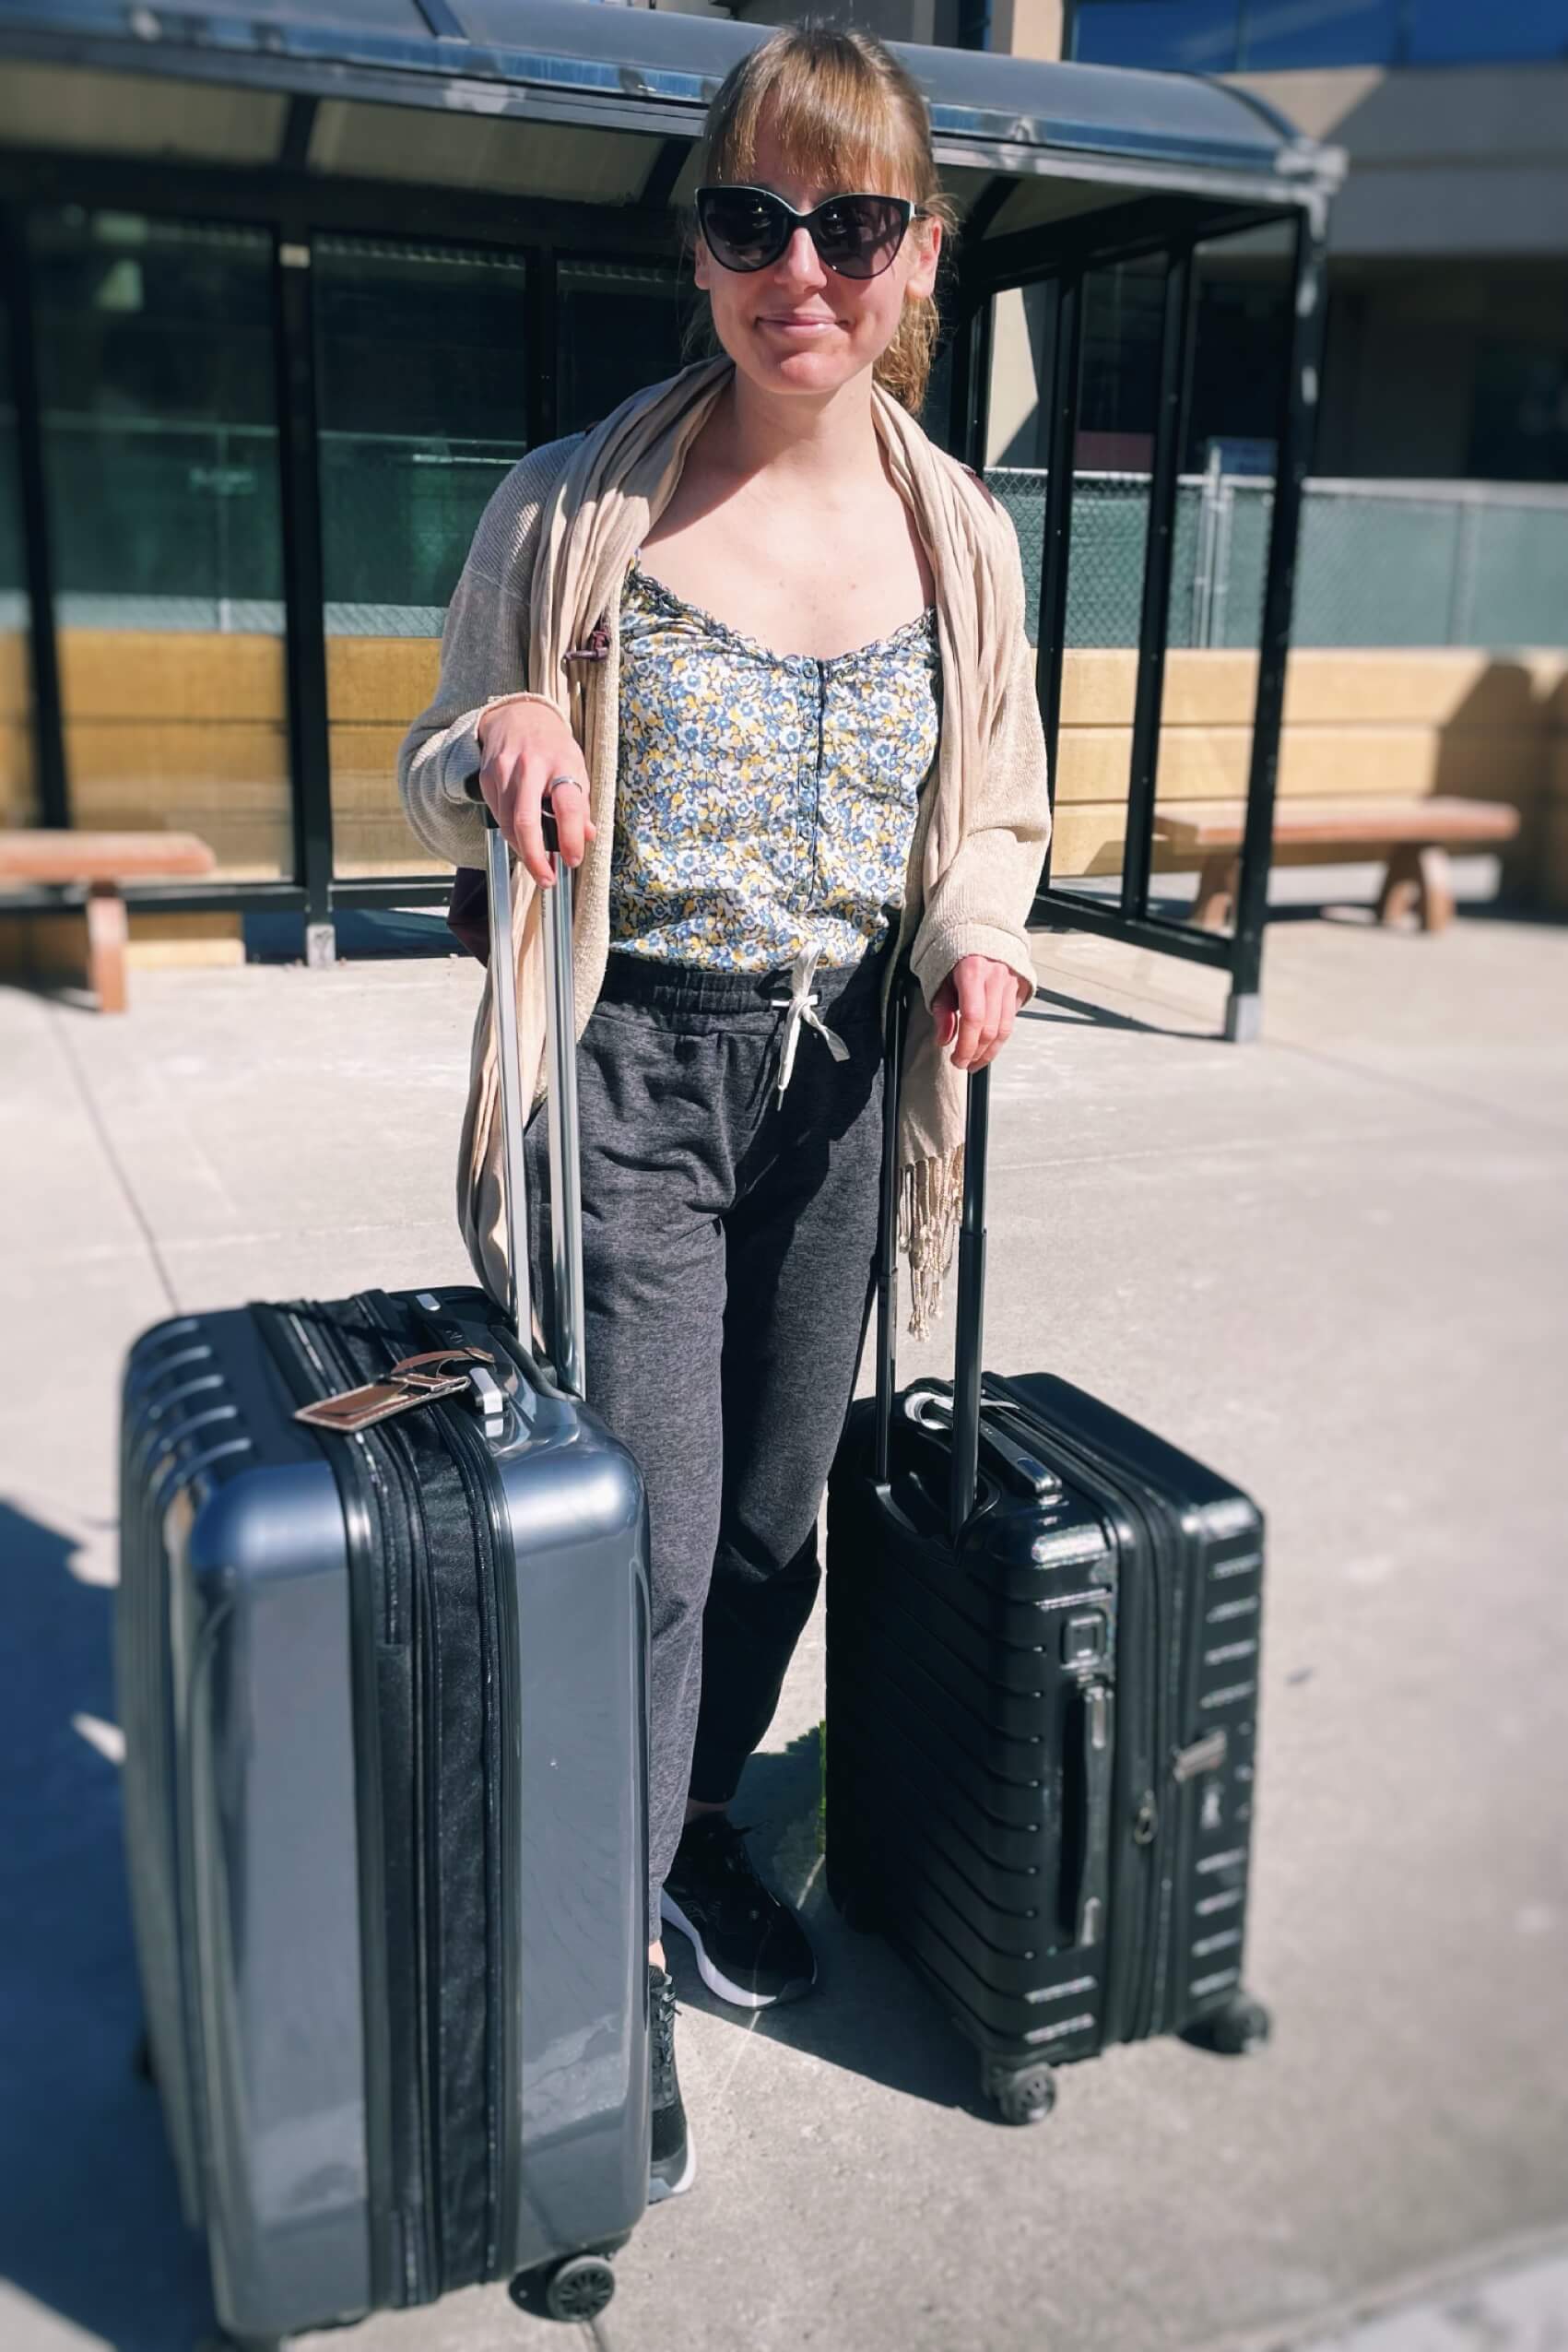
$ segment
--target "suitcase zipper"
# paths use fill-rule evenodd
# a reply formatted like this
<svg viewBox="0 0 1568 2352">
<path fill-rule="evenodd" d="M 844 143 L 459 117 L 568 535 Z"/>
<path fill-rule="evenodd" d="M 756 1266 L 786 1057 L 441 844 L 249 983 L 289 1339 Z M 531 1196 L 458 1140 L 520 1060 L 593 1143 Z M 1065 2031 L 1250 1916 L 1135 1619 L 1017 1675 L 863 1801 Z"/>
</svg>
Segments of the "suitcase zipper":
<svg viewBox="0 0 1568 2352">
<path fill-rule="evenodd" d="M 439 1402 L 432 1415 L 462 1479 L 476 1532 L 480 1634 L 484 1650 L 483 1720 L 486 1778 L 497 1792 L 496 1818 L 487 1864 L 488 2070 L 493 2157 L 486 2241 L 486 2276 L 506 2276 L 515 2267 L 522 2210 L 520 2095 L 521 2033 L 515 1989 L 521 1984 L 521 1925 L 515 1858 L 520 1851 L 521 1748 L 509 1728 L 519 1725 L 517 1594 L 509 1524 L 490 1448 L 461 1398 Z M 451 1327 L 413 1303 L 409 1310 L 439 1345 L 452 1344 Z M 387 1329 L 387 1296 L 377 1292 L 365 1297 L 369 1311 Z"/>
<path fill-rule="evenodd" d="M 437 1808 L 431 1794 L 437 1762 L 428 1732 L 433 1719 L 432 1662 L 428 1532 L 419 1479 L 407 1456 L 406 1435 L 388 1425 L 374 1425 L 357 1434 L 376 1488 L 383 1539 L 378 1551 L 385 1574 L 387 1640 L 409 1652 L 412 1752 L 410 1779 L 417 1810 L 410 1847 L 417 1872 L 415 1910 L 426 1932 L 415 1943 L 412 2011 L 419 2059 L 410 2073 L 415 2113 L 412 2135 L 419 2179 L 417 2200 L 393 2193 L 394 2262 L 398 2274 L 396 2301 L 406 2307 L 433 2300 L 441 2291 L 439 2158 L 431 2120 L 434 2069 L 430 2013 L 435 1994 L 430 1962 L 430 1947 L 439 1936 L 439 1857 L 434 1849 Z M 353 1384 L 360 1375 L 351 1356 L 323 1318 L 312 1329 L 331 1377 Z M 396 2174 L 393 2095 L 395 2086 L 389 2078 L 387 2110 L 392 2173 Z M 378 1936 L 386 1978 L 386 1914 L 383 1876 Z M 398 1576 L 403 1529 L 408 1532 L 407 1577 Z M 378 1773 L 376 1812 L 384 1855 L 384 1822 Z M 397 1490 L 398 1508 L 389 1510 L 383 1500 L 391 1486 Z"/>
</svg>

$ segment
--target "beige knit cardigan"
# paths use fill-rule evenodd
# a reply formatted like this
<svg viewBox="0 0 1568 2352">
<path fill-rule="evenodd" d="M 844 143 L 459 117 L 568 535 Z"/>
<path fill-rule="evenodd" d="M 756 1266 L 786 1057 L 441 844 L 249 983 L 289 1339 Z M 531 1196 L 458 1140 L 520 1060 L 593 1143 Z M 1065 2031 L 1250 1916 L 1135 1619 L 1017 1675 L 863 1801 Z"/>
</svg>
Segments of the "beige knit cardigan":
<svg viewBox="0 0 1568 2352">
<path fill-rule="evenodd" d="M 900 941 L 923 997 L 907 1024 L 899 1141 L 901 1242 L 910 1257 L 912 1330 L 927 1329 L 951 1255 L 961 1205 L 965 1082 L 937 1046 L 930 999 L 954 965 L 969 953 L 1001 960 L 1034 986 L 1025 924 L 1050 832 L 1047 776 L 1018 546 L 1010 520 L 969 470 L 945 455 L 891 397 L 876 386 L 872 412 L 894 482 L 908 504 L 933 568 L 943 683 L 942 719 L 934 780 L 926 785 L 909 858 Z M 628 400 L 596 429 L 532 451 L 508 475 L 488 505 L 445 621 L 438 693 L 404 740 L 398 775 L 411 826 L 429 851 L 462 865 L 484 864 L 483 817 L 465 791 L 480 764 L 477 726 L 495 703 L 522 696 L 545 701 L 563 715 L 585 756 L 596 835 L 575 876 L 573 971 L 579 1035 L 596 1002 L 607 964 L 618 746 L 619 593 L 632 557 L 673 492 L 687 452 L 733 369 L 722 359 L 700 362 Z M 458 1219 L 476 1271 L 498 1296 L 506 1293 L 494 1024 L 488 984 L 477 1015 L 458 1171 Z M 519 869 L 513 908 L 524 1101 L 536 1105 L 547 1087 L 540 892 Z M 603 623 L 608 655 L 596 662 L 568 658 Z"/>
</svg>

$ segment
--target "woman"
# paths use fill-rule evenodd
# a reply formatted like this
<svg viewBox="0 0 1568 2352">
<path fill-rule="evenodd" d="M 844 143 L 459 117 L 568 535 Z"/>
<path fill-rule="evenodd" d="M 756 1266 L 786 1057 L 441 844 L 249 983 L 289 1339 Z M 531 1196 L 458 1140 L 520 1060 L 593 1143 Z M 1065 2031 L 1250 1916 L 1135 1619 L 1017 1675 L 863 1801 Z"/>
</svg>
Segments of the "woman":
<svg viewBox="0 0 1568 2352">
<path fill-rule="evenodd" d="M 525 1084 L 542 1093 L 538 892 L 552 884 L 539 814 L 548 789 L 576 890 L 588 1398 L 643 1468 L 651 1525 L 650 1924 L 679 1927 L 715 1993 L 751 2009 L 808 1992 L 816 1967 L 800 1923 L 759 1880 L 725 1807 L 768 1723 L 819 1583 L 815 1522 L 863 1341 L 878 1222 L 883 1024 L 894 963 L 906 954 L 927 1011 L 912 1017 L 900 1130 L 901 1223 L 923 1324 L 950 1252 L 961 1177 L 964 1075 L 994 1058 L 1034 983 L 1023 926 L 1050 828 L 1045 770 L 1016 538 L 977 479 L 934 448 L 916 423 L 935 337 L 933 288 L 949 208 L 939 194 L 924 101 L 886 49 L 857 33 L 784 28 L 737 65 L 711 106 L 694 264 L 722 354 L 629 401 L 598 429 L 529 454 L 491 500 L 451 609 L 437 699 L 409 733 L 400 768 L 411 823 L 430 850 L 468 867 L 482 863 L 481 820 L 465 793 L 472 773 L 522 863 L 517 911 Z M 482 1008 L 458 1196 L 469 1248 L 492 1284 L 501 1278 L 493 1040 Z M 672 1985 L 652 1940 L 654 2198 L 689 2187 L 695 2169 L 674 2065 Z M 528 1135 L 532 1198 L 544 1179 L 542 1121 Z"/>
</svg>

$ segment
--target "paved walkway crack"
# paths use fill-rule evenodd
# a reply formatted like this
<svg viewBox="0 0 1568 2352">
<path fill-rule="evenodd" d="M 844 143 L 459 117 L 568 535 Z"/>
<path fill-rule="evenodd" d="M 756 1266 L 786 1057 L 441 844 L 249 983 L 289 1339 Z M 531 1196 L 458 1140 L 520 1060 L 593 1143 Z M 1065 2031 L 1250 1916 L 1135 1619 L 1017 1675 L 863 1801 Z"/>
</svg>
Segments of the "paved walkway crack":
<svg viewBox="0 0 1568 2352">
<path fill-rule="evenodd" d="M 51 1007 L 51 1017 L 61 1048 L 63 1059 L 69 1070 L 85 1111 L 116 1179 L 122 1196 L 142 1236 L 145 1247 L 172 1314 L 179 1312 L 181 1303 L 157 1238 L 73 1044 L 69 1018 L 58 1008 Z"/>
</svg>

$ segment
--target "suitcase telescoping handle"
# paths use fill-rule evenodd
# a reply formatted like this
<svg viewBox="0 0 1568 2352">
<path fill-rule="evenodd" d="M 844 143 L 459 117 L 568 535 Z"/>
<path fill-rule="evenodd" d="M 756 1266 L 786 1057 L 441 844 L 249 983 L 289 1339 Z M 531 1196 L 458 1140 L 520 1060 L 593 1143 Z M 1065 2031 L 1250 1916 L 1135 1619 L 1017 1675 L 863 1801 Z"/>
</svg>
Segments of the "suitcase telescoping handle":
<svg viewBox="0 0 1568 2352">
<path fill-rule="evenodd" d="M 557 858 L 555 886 L 545 893 L 544 929 L 548 1042 L 551 1061 L 548 1110 L 550 1169 L 554 1326 L 548 1336 L 558 1385 L 580 1400 L 585 1395 L 584 1349 L 584 1294 L 572 942 L 572 900 L 571 871 Z M 525 1150 L 525 1116 L 519 1070 L 516 969 L 512 949 L 512 854 L 492 813 L 485 808 L 490 978 L 494 994 L 502 1141 L 503 1194 L 509 1278 L 506 1309 L 513 1330 L 525 1346 L 531 1344 Z M 542 814 L 546 848 L 558 851 L 554 817 L 547 800 Z M 478 798 L 477 777 L 469 780 L 469 797 Z"/>
<path fill-rule="evenodd" d="M 955 1546 L 975 1503 L 978 1481 L 985 1258 L 984 1197 L 990 1072 L 986 1068 L 970 1076 L 967 1093 L 962 1208 L 958 1247 L 959 1267 L 949 1518 L 949 1531 Z M 890 1476 L 890 1434 L 896 1372 L 898 1164 L 897 1140 L 909 976 L 902 971 L 895 976 L 890 1006 L 877 1302 L 876 1480 L 885 1485 Z"/>
</svg>

